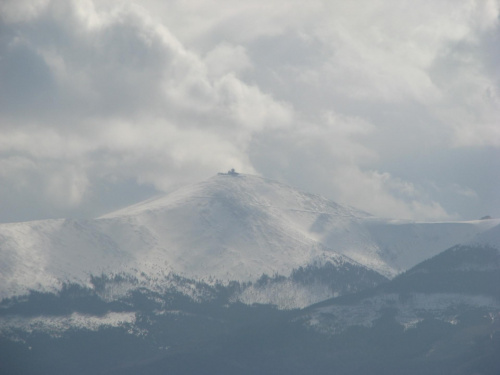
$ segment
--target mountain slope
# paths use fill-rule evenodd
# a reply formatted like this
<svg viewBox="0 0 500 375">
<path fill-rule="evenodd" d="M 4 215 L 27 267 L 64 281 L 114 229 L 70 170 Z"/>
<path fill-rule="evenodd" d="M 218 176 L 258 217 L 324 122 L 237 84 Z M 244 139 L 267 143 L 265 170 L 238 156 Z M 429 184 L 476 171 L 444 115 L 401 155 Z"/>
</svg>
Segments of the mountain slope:
<svg viewBox="0 0 500 375">
<path fill-rule="evenodd" d="M 483 289 L 487 283 L 475 284 L 472 290 L 467 282 L 470 270 L 476 273 L 474 280 L 480 280 L 492 270 L 498 270 L 500 247 L 489 241 L 488 246 L 458 245 L 419 265 L 392 280 L 373 289 L 333 299 L 302 310 L 282 311 L 267 305 L 248 305 L 228 301 L 227 296 L 196 302 L 180 294 L 154 292 L 142 289 L 108 302 L 101 300 L 98 294 L 104 280 L 95 281 L 95 288 L 86 290 L 75 286 L 64 288 L 60 294 L 33 294 L 27 299 L 14 300 L 7 304 L 0 304 L 0 372 L 28 374 L 104 373 L 111 374 L 193 374 L 206 373 L 229 374 L 325 374 L 358 375 L 369 373 L 384 374 L 417 374 L 496 375 L 500 370 L 500 299 L 495 296 L 499 281 Z M 491 232 L 474 240 L 493 237 Z M 192 284 L 199 290 L 208 286 Z M 298 276 L 308 277 L 304 269 Z"/>
<path fill-rule="evenodd" d="M 310 320 L 326 331 L 334 331 L 357 325 L 369 326 L 382 317 L 389 309 L 400 324 L 410 327 L 425 319 L 431 318 L 455 324 L 459 316 L 473 310 L 480 310 L 482 314 L 491 315 L 492 322 L 497 321 L 500 313 L 500 236 L 500 226 L 496 226 L 483 234 L 477 236 L 471 243 L 457 245 L 417 265 L 389 282 L 356 295 L 325 301 L 311 308 Z"/>
<path fill-rule="evenodd" d="M 457 245 L 441 253 L 434 257 L 419 264 L 398 277 L 390 284 L 383 289 L 396 291 L 400 293 L 411 292 L 440 293 L 449 293 L 473 295 L 490 296 L 500 299 L 500 225 L 477 236 L 469 243 Z"/>
<path fill-rule="evenodd" d="M 348 342 L 348 358 L 359 356 L 359 361 L 348 361 L 348 369 L 337 373 L 362 373 L 368 370 L 375 373 L 478 374 L 497 374 L 500 370 L 498 355 L 500 341 L 500 226 L 496 226 L 466 243 L 457 245 L 417 265 L 389 282 L 357 294 L 331 299 L 305 309 L 302 313 L 302 324 L 335 342 Z M 331 354 L 339 357 L 332 361 L 333 366 L 347 359 L 343 355 Z M 376 348 L 370 347 L 369 342 L 377 342 Z"/>
<path fill-rule="evenodd" d="M 168 262 L 165 266 L 183 275 L 201 277 L 215 277 L 228 280 L 252 280 L 263 274 L 289 274 L 293 268 L 315 262 L 342 262 L 348 260 L 335 252 L 326 248 L 307 235 L 306 229 L 318 214 L 333 215 L 343 226 L 349 226 L 350 222 L 367 214 L 340 206 L 323 198 L 299 192 L 276 182 L 246 175 L 228 176 L 222 175 L 177 191 L 164 197 L 149 201 L 102 217 L 98 220 L 105 233 L 112 233 L 119 225 L 126 233 L 141 227 L 143 240 L 151 247 L 150 252 L 141 254 L 145 262 L 162 254 L 168 253 Z M 129 239 L 123 242 L 123 231 L 113 237 L 122 249 L 129 247 Z"/>
</svg>

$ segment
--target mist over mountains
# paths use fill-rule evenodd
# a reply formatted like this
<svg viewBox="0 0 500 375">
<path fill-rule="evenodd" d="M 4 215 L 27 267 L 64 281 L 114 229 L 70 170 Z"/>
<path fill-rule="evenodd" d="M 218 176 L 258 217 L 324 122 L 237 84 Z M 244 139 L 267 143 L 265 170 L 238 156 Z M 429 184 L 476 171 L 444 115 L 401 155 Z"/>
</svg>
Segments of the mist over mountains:
<svg viewBox="0 0 500 375">
<path fill-rule="evenodd" d="M 497 374 L 500 366 L 494 354 L 500 347 L 500 220 L 493 219 L 464 222 L 416 222 L 380 218 L 266 178 L 229 172 L 91 220 L 48 220 L 0 225 L 0 255 L 2 259 L 0 277 L 0 370 L 4 373 L 110 373 L 247 373 L 321 373 L 362 374 L 372 368 L 381 373 L 467 373 Z"/>
</svg>

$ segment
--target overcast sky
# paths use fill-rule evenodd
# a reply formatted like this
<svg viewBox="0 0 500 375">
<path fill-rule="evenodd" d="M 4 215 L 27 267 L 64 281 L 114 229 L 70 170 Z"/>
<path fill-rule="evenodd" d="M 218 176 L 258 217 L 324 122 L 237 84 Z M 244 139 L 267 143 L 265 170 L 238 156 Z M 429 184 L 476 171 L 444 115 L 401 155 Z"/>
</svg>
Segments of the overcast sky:
<svg viewBox="0 0 500 375">
<path fill-rule="evenodd" d="M 123 1 L 101 0 L 1 0 L 0 5 L 0 222 L 63 217 L 93 217 L 170 189 L 204 179 L 233 167 L 239 171 L 272 178 L 380 216 L 421 220 L 467 220 L 489 215 L 500 218 L 500 0 L 355 0 L 272 0 L 159 0 Z"/>
</svg>

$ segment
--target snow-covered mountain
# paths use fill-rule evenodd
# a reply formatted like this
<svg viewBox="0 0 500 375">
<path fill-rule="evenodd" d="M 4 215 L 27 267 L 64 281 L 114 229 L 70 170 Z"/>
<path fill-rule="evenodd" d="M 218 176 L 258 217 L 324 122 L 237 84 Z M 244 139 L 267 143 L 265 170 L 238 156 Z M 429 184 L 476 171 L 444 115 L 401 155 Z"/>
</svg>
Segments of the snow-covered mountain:
<svg viewBox="0 0 500 375">
<path fill-rule="evenodd" d="M 34 290 L 59 290 L 63 283 L 75 283 L 90 286 L 91 275 L 132 274 L 146 285 L 159 287 L 172 274 L 209 283 L 237 281 L 254 282 L 263 275 L 282 276 L 289 279 L 248 290 L 242 298 L 246 301 L 272 302 L 272 295 L 283 295 L 286 290 L 290 299 L 311 295 L 311 286 L 301 291 L 290 278 L 295 270 L 328 267 L 335 269 L 352 269 L 356 272 L 376 272 L 391 277 L 457 243 L 467 242 L 499 222 L 494 220 L 440 223 L 421 223 L 380 219 L 353 208 L 340 205 L 319 196 L 302 192 L 278 182 L 250 175 L 220 174 L 207 180 L 91 220 L 48 220 L 0 225 L 0 299 Z M 318 296 L 298 304 L 299 306 L 335 295 L 336 291 L 331 288 L 323 292 L 315 285 Z M 367 286 L 377 283 L 374 278 Z"/>
<path fill-rule="evenodd" d="M 30 374 L 165 374 L 233 373 L 342 374 L 391 373 L 414 374 L 498 374 L 500 370 L 500 224 L 494 220 L 468 222 L 422 223 L 381 219 L 267 179 L 243 175 L 218 175 L 208 180 L 92 220 L 52 220 L 0 225 L 0 287 L 3 298 L 0 302 L 0 373 Z M 378 272 L 391 275 L 401 272 L 390 280 Z"/>
</svg>

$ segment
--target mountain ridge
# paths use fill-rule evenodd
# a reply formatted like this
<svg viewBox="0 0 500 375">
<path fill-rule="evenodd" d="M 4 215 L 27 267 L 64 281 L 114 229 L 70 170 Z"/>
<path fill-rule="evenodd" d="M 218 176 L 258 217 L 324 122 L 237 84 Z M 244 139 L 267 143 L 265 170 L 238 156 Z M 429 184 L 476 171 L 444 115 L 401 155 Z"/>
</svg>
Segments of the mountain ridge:
<svg viewBox="0 0 500 375">
<path fill-rule="evenodd" d="M 57 290 L 65 282 L 74 282 L 89 286 L 91 275 L 130 273 L 137 275 L 145 274 L 149 280 L 163 280 L 170 274 L 200 280 L 237 281 L 241 282 L 254 281 L 264 275 L 289 277 L 294 270 L 316 264 L 320 267 L 324 265 L 363 267 L 391 277 L 457 243 L 470 239 L 493 225 L 492 221 L 448 223 L 419 223 L 376 218 L 355 208 L 343 206 L 319 196 L 300 191 L 277 181 L 250 175 L 217 175 L 209 179 L 139 203 L 94 219 L 80 220 L 62 219 L 0 225 L 0 254 L 3 260 L 0 271 L 1 298 L 33 290 Z"/>
</svg>

